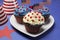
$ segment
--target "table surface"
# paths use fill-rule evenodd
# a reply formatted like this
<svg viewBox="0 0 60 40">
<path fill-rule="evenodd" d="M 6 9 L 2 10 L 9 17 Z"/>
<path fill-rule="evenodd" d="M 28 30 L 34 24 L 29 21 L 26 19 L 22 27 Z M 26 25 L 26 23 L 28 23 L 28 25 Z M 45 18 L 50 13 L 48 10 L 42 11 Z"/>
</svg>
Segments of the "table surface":
<svg viewBox="0 0 60 40">
<path fill-rule="evenodd" d="M 42 35 L 38 37 L 34 38 L 33 38 L 21 33 L 22 32 L 19 32 L 12 27 L 10 23 L 10 19 L 11 15 L 9 16 L 8 14 L 7 18 L 8 16 L 8 22 L 5 24 L 1 26 L 0 27 L 0 40 L 60 40 L 60 23 L 59 25 L 60 20 L 59 22 L 60 18 L 59 19 L 60 15 L 60 0 L 52 0 L 51 5 L 48 6 L 48 7 L 50 10 L 51 15 L 54 17 L 55 21 L 55 23 L 52 28 Z M 4 29 L 7 25 L 8 27 L 8 29 L 11 30 L 15 30 L 15 31 L 10 33 L 10 36 L 9 33 L 10 31 L 8 32 L 5 31 L 2 31 L 6 33 L 6 35 L 2 35 L 3 33 L 2 34 L 1 30 L 5 30 Z M 35 3 L 39 3 L 41 1 L 39 0 L 31 0 L 31 4 L 29 5 L 27 4 L 26 6 L 34 5 L 33 4 Z M 21 0 L 17 0 L 19 5 L 21 4 Z M 0 0 L 0 4 L 2 4 L 3 0 Z M 35 1 L 35 2 L 34 3 L 34 1 Z M 7 28 L 6 27 L 6 29 L 7 29 Z M 7 34 L 8 34 L 8 35 L 7 36 Z"/>
</svg>

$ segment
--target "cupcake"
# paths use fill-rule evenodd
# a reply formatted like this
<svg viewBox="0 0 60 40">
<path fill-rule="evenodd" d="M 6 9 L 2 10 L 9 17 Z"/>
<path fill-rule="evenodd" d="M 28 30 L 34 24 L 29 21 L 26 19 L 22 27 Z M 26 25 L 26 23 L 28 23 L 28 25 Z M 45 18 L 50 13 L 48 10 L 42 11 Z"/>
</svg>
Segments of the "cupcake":
<svg viewBox="0 0 60 40">
<path fill-rule="evenodd" d="M 30 13 L 31 9 L 21 6 L 20 7 L 15 9 L 14 15 L 18 23 L 23 24 L 23 20 L 22 20 L 24 15 L 26 15 L 29 11 Z"/>
<path fill-rule="evenodd" d="M 46 23 L 49 19 L 50 13 L 48 8 L 44 7 L 43 9 L 39 9 L 39 12 L 41 12 L 45 19 L 45 21 Z"/>
<path fill-rule="evenodd" d="M 36 34 L 40 32 L 40 28 L 44 23 L 45 22 L 44 17 L 41 15 L 42 14 L 34 11 L 32 11 L 30 12 L 23 17 L 23 21 L 25 25 L 25 27 L 27 31 L 28 32 L 34 34 Z"/>
</svg>

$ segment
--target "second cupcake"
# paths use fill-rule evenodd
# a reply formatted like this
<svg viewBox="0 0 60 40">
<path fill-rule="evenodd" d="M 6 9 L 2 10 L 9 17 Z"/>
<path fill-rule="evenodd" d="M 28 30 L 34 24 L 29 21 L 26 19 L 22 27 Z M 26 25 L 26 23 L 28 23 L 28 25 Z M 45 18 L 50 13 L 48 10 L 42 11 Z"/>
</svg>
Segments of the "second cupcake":
<svg viewBox="0 0 60 40">
<path fill-rule="evenodd" d="M 46 7 L 42 8 L 44 9 L 39 9 L 39 12 L 41 12 L 45 19 L 45 23 L 47 23 L 49 21 L 50 13 L 48 8 Z"/>
<path fill-rule="evenodd" d="M 29 8 L 25 8 L 27 7 L 20 6 L 20 7 L 15 9 L 14 15 L 18 23 L 23 24 L 23 20 L 22 20 L 24 15 L 25 15 L 32 10 Z"/>
<path fill-rule="evenodd" d="M 24 16 L 23 21 L 25 23 L 25 27 L 27 31 L 28 32 L 34 34 L 36 34 L 40 32 L 40 27 L 45 23 L 45 19 L 44 18 L 41 14 L 41 13 L 36 12 L 32 11 L 30 12 Z"/>
</svg>

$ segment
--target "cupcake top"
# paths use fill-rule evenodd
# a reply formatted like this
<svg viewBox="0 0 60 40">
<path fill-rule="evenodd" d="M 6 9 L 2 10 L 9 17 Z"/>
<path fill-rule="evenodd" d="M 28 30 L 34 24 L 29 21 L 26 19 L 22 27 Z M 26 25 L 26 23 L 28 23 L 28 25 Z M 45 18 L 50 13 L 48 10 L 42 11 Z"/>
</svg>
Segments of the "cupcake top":
<svg viewBox="0 0 60 40">
<path fill-rule="evenodd" d="M 45 19 L 44 18 L 41 14 L 41 13 L 36 12 L 32 11 L 30 12 L 26 15 L 24 16 L 23 21 L 24 23 L 28 23 L 32 25 L 40 25 L 44 24 Z"/>
<path fill-rule="evenodd" d="M 32 9 L 21 6 L 20 7 L 15 9 L 14 15 L 19 16 L 24 16 L 25 15 L 32 10 Z"/>
<path fill-rule="evenodd" d="M 46 15 L 49 14 L 49 9 L 46 7 L 42 8 L 44 9 L 40 9 L 37 11 L 42 12 L 42 15 Z"/>
</svg>

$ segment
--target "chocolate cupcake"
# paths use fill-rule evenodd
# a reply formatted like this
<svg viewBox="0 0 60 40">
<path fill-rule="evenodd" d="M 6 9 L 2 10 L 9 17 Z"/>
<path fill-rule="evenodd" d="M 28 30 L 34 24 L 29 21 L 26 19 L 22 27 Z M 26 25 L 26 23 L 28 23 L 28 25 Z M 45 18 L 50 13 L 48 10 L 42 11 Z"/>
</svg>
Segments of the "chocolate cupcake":
<svg viewBox="0 0 60 40">
<path fill-rule="evenodd" d="M 44 23 L 44 21 L 45 23 L 44 18 L 41 14 L 41 13 L 36 12 L 32 11 L 30 12 L 23 17 L 23 21 L 25 25 L 25 27 L 27 31 L 28 32 L 34 34 L 36 34 L 40 32 L 40 28 Z"/>
<path fill-rule="evenodd" d="M 44 7 L 43 9 L 39 9 L 39 12 L 41 12 L 45 19 L 45 21 L 46 23 L 49 19 L 50 13 L 48 8 Z"/>
<path fill-rule="evenodd" d="M 23 24 L 23 16 L 27 14 L 27 13 L 31 11 L 31 9 L 21 6 L 20 7 L 15 9 L 14 15 L 18 23 Z"/>
</svg>

